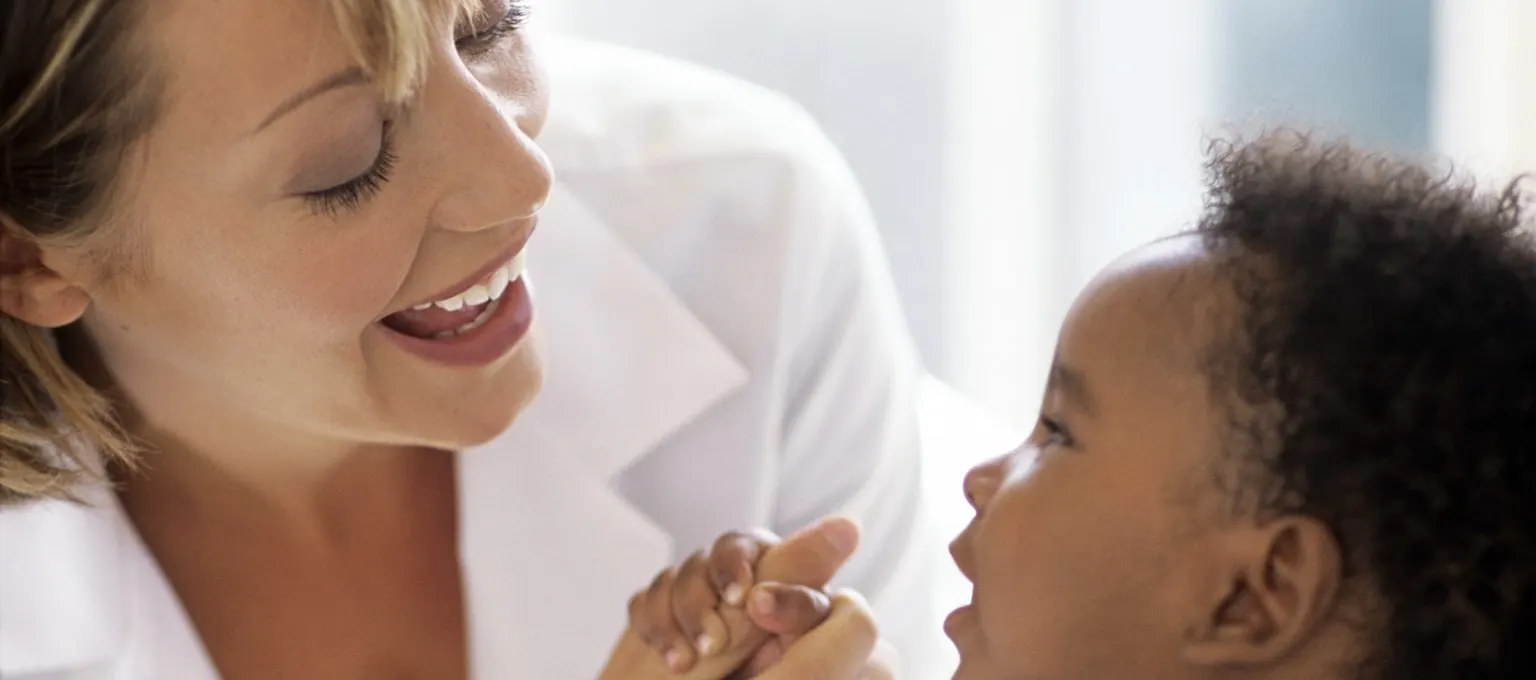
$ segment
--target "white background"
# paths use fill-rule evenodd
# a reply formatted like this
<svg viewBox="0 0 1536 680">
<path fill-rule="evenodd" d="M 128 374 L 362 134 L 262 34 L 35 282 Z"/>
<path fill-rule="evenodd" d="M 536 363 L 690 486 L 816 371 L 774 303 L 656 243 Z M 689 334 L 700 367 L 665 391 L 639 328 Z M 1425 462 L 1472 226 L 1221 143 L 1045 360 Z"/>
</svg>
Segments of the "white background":
<svg viewBox="0 0 1536 680">
<path fill-rule="evenodd" d="M 1207 135 L 1262 121 L 1294 122 L 1400 152 L 1444 151 L 1478 173 L 1501 178 L 1536 167 L 1536 7 L 1536 0 L 536 0 L 536 10 L 561 30 L 694 60 L 788 93 L 812 111 L 858 173 L 877 214 L 910 323 L 932 371 L 1002 421 L 1022 431 L 1031 425 L 1058 322 L 1076 291 L 1104 264 L 1131 247 L 1189 225 L 1200 207 L 1201 151 Z M 958 495 L 958 475 L 978 457 L 939 450 L 931 462 L 944 532 L 957 531 L 969 516 Z M 963 589 L 950 581 L 944 597 L 963 597 Z"/>
</svg>

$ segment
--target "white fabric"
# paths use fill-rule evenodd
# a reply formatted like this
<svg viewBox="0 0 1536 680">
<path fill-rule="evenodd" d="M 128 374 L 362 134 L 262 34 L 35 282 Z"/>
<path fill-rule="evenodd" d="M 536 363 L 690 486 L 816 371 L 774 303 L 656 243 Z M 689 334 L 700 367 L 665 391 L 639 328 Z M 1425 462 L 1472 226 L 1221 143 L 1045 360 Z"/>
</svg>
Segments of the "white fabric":
<svg viewBox="0 0 1536 680">
<path fill-rule="evenodd" d="M 840 580 L 867 593 L 915 678 L 940 677 L 930 664 L 944 643 L 927 594 L 944 545 L 923 520 L 916 398 L 919 369 L 902 324 L 871 220 L 853 177 L 808 117 L 785 99 L 712 73 L 646 55 L 579 43 L 547 45 L 556 99 L 551 124 L 541 140 L 561 178 L 531 246 L 530 262 L 548 377 L 544 393 L 510 431 L 488 445 L 460 454 L 461 554 L 467 590 L 473 678 L 594 678 L 624 624 L 626 599 L 660 568 L 731 529 L 760 526 L 786 533 L 828 513 L 848 512 L 864 525 L 865 547 Z M 205 680 L 215 674 L 178 601 L 108 491 L 90 489 L 91 506 L 42 503 L 0 512 L 0 677 L 10 680 Z"/>
</svg>

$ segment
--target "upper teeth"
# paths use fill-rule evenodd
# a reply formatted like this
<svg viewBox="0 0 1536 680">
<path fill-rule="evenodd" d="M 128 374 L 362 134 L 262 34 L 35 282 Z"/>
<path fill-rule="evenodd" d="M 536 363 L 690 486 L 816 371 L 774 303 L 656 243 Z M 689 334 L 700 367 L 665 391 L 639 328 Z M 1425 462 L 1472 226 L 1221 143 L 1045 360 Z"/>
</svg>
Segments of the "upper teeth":
<svg viewBox="0 0 1536 680">
<path fill-rule="evenodd" d="M 435 305 L 447 311 L 457 311 L 467 306 L 475 306 L 499 299 L 503 295 L 510 284 L 523 276 L 526 265 L 526 247 L 510 261 L 497 269 L 482 281 L 455 295 L 444 299 L 418 305 L 412 309 L 423 310 Z"/>
</svg>

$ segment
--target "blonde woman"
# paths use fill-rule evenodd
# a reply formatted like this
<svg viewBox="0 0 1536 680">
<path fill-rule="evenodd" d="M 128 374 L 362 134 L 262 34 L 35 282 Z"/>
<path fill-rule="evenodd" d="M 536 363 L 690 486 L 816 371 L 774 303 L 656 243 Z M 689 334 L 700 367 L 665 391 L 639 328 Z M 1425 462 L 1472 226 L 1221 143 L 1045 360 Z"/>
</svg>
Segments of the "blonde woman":
<svg viewBox="0 0 1536 680">
<path fill-rule="evenodd" d="M 921 530 L 913 388 L 916 371 L 864 206 L 846 169 L 805 116 L 777 97 L 699 70 L 609 48 L 561 43 L 541 52 L 523 30 L 529 6 L 519 0 L 16 0 L 0 7 L 0 659 L 5 680 L 267 678 L 596 678 L 625 628 L 627 600 L 657 572 L 730 529 L 762 527 L 786 534 L 831 513 L 860 521 L 863 547 L 838 581 L 867 595 L 883 634 L 915 670 L 939 632 L 919 593 L 936 550 Z M 807 670 L 835 678 L 874 646 L 859 608 L 831 620 Z"/>
</svg>

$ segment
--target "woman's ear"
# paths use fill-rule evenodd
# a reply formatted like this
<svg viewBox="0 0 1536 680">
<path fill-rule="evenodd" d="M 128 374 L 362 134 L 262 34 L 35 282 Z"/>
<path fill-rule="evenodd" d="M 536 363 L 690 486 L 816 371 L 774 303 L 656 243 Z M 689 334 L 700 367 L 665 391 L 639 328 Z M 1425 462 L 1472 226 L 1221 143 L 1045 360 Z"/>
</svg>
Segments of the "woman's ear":
<svg viewBox="0 0 1536 680">
<path fill-rule="evenodd" d="M 47 265 L 43 248 L 8 217 L 0 214 L 0 312 L 35 326 L 54 328 L 72 323 L 83 315 L 91 301 L 87 291 L 59 272 Z"/>
<path fill-rule="evenodd" d="M 1206 666 L 1260 666 L 1275 663 L 1295 653 L 1327 621 L 1335 608 L 1342 577 L 1341 551 L 1331 531 L 1321 521 L 1301 516 L 1286 516 L 1257 527 L 1238 539 L 1225 584 L 1219 584 L 1209 601 L 1204 624 L 1192 632 L 1184 647 L 1184 657 L 1191 663 Z"/>
</svg>

